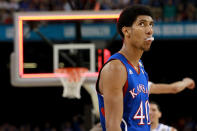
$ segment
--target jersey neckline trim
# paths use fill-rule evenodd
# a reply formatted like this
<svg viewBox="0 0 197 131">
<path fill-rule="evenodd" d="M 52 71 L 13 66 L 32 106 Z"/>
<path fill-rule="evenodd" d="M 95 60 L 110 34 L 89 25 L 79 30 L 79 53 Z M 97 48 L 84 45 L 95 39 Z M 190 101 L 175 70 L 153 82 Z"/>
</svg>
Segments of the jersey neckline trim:
<svg viewBox="0 0 197 131">
<path fill-rule="evenodd" d="M 138 61 L 138 71 L 136 70 L 132 63 L 131 64 L 128 60 L 122 53 L 118 52 L 120 54 L 124 57 L 125 57 L 125 58 L 130 66 L 131 66 L 139 76 L 140 72 L 140 68 L 139 63 Z"/>
</svg>

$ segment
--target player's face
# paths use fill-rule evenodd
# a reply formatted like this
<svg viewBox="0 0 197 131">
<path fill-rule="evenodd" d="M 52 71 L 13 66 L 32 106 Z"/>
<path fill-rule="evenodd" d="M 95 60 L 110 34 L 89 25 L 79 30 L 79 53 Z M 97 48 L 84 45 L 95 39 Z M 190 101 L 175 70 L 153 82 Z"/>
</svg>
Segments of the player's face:
<svg viewBox="0 0 197 131">
<path fill-rule="evenodd" d="M 154 23 L 152 17 L 144 15 L 139 15 L 141 16 L 138 16 L 136 20 L 133 24 L 130 29 L 130 33 L 129 31 L 131 37 L 129 39 L 130 42 L 128 43 L 132 43 L 132 45 L 144 51 L 148 51 L 150 48 L 152 41 L 153 40 L 148 40 L 146 39 L 152 37 L 153 33 L 153 27 Z"/>
<path fill-rule="evenodd" d="M 159 110 L 157 105 L 155 104 L 150 104 L 150 117 L 151 123 L 155 123 L 153 122 L 158 121 L 161 116 L 161 112 Z"/>
</svg>

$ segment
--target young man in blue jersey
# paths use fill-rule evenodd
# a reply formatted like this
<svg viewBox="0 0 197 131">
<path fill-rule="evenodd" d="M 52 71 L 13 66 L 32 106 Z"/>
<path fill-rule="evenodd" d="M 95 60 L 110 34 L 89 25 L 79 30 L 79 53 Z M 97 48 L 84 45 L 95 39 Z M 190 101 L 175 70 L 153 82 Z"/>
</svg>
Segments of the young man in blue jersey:
<svg viewBox="0 0 197 131">
<path fill-rule="evenodd" d="M 150 10 L 148 7 L 140 5 L 133 5 L 123 10 L 117 22 L 117 28 L 119 33 L 123 39 L 123 45 L 120 51 L 110 57 L 108 61 L 103 67 L 100 72 L 97 82 L 97 88 L 99 104 L 100 118 L 103 131 L 150 131 L 149 106 L 149 102 L 148 77 L 140 60 L 141 57 L 144 51 L 149 51 L 150 47 L 153 40 L 153 25 L 154 21 Z"/>
</svg>

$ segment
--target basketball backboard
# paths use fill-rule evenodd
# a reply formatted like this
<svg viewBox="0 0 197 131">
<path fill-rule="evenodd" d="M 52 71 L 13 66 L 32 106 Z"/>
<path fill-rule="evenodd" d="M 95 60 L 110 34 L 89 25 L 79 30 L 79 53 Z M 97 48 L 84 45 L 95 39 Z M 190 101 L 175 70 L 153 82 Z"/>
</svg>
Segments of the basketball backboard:
<svg viewBox="0 0 197 131">
<path fill-rule="evenodd" d="M 58 67 L 71 66 L 83 66 L 88 67 L 92 74 L 87 78 L 85 82 L 95 83 L 97 76 L 96 69 L 97 67 L 95 59 L 98 56 L 93 56 L 93 54 L 96 54 L 96 49 L 94 49 L 94 44 L 90 42 L 86 44 L 82 43 L 80 44 L 85 45 L 91 45 L 91 48 L 81 49 L 61 49 L 55 53 L 58 59 L 54 59 L 54 50 L 53 46 L 57 44 L 69 46 L 72 41 L 74 41 L 73 36 L 73 32 L 74 34 L 78 31 L 73 28 L 71 21 L 94 20 L 114 20 L 118 18 L 120 11 L 101 11 L 97 12 L 89 11 L 77 11 L 75 12 L 32 12 L 34 13 L 26 12 L 18 12 L 14 14 L 15 37 L 14 42 L 14 51 L 11 56 L 11 81 L 12 85 L 20 87 L 48 86 L 60 86 L 61 84 L 59 80 L 55 74 L 54 69 Z M 53 24 L 54 21 L 58 21 L 63 22 L 68 21 L 66 22 L 70 23 L 63 27 L 59 26 L 52 25 L 51 30 L 47 30 L 47 23 L 51 22 Z M 64 29 L 65 36 L 58 35 L 58 31 Z M 45 34 L 53 39 L 52 40 L 48 40 Z M 65 64 L 65 59 L 67 59 L 67 64 Z M 105 35 L 105 31 L 101 32 Z M 54 38 L 55 35 L 59 37 Z M 54 33 L 54 29 L 56 32 Z M 38 42 L 34 42 L 37 40 Z"/>
</svg>

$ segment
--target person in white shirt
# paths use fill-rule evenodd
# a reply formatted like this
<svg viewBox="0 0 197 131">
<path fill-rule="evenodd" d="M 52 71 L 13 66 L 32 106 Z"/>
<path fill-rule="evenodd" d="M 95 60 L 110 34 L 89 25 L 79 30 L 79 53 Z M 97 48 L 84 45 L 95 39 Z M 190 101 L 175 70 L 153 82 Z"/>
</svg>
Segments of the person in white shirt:
<svg viewBox="0 0 197 131">
<path fill-rule="evenodd" d="M 190 89 L 194 89 L 195 87 L 195 81 L 190 78 L 184 78 L 182 81 L 178 81 L 170 84 L 163 84 L 165 83 L 158 84 L 158 83 L 156 84 L 149 81 L 148 85 L 149 89 L 149 93 L 152 94 L 175 94 L 180 92 L 187 88 Z M 159 119 L 161 118 L 162 114 L 160 110 L 160 109 L 159 105 L 155 102 L 150 102 L 150 110 L 149 112 L 151 124 L 151 131 L 178 131 L 173 127 L 172 127 L 165 125 L 161 123 L 159 123 Z"/>
<path fill-rule="evenodd" d="M 155 102 L 151 101 L 150 104 L 150 110 L 149 114 L 150 114 L 151 127 L 151 131 L 176 131 L 178 130 L 173 127 L 166 125 L 165 125 L 161 123 L 159 123 L 159 119 L 161 118 L 162 114 L 160 110 L 160 109 L 159 105 Z"/>
</svg>

